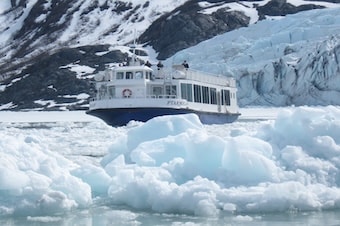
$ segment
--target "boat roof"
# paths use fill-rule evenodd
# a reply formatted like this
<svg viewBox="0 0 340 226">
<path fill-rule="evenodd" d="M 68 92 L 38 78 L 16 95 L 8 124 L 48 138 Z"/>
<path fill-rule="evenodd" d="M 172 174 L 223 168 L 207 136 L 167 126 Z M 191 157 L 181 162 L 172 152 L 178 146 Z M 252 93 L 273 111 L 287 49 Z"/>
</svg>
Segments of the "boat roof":
<svg viewBox="0 0 340 226">
<path fill-rule="evenodd" d="M 150 71 L 154 71 L 151 68 L 144 65 L 135 65 L 131 66 L 119 66 L 112 69 L 115 71 L 135 71 L 139 70 Z"/>
</svg>

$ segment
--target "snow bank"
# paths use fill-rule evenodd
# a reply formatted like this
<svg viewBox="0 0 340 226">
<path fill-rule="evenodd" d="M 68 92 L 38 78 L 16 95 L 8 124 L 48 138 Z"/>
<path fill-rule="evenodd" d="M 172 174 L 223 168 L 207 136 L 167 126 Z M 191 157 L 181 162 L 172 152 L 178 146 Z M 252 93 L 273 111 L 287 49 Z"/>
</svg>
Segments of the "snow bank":
<svg viewBox="0 0 340 226">
<path fill-rule="evenodd" d="M 94 122 L 77 130 L 71 128 L 55 129 L 50 132 L 31 131 L 32 135 L 28 135 L 18 129 L 9 133 L 6 124 L 0 127 L 0 215 L 17 215 L 40 216 L 63 212 L 78 208 L 89 208 L 94 201 L 102 200 L 107 204 L 128 206 L 132 208 L 163 213 L 176 213 L 203 216 L 217 216 L 221 213 L 240 214 L 258 212 L 325 210 L 340 208 L 340 137 L 340 108 L 330 106 L 321 108 L 302 107 L 282 109 L 277 115 L 275 120 L 257 121 L 255 130 L 249 129 L 250 122 L 237 122 L 220 126 L 203 126 L 196 115 L 191 114 L 185 115 L 158 117 L 147 122 L 119 128 L 111 128 Z M 92 160 L 84 161 L 87 150 L 75 157 L 69 156 L 82 151 L 72 150 L 58 153 L 53 150 L 67 148 L 61 144 L 67 141 L 66 137 L 72 136 L 70 143 L 79 142 L 77 150 L 93 144 L 98 153 L 103 153 L 98 142 L 102 139 L 112 144 L 107 146 L 107 152 L 100 161 Z M 59 144 L 50 143 L 54 133 Z M 69 130 L 77 134 L 67 134 Z M 92 143 L 96 138 L 98 143 Z"/>
</svg>

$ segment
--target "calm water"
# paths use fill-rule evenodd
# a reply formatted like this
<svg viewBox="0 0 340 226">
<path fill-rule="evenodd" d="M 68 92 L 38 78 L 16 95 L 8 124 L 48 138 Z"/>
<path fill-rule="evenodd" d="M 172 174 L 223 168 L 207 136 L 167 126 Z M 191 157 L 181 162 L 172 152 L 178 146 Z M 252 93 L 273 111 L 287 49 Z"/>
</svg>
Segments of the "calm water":
<svg viewBox="0 0 340 226">
<path fill-rule="evenodd" d="M 146 212 L 135 211 L 116 207 L 98 206 L 91 209 L 68 213 L 67 215 L 57 216 L 29 217 L 0 218 L 0 225 L 11 226 L 41 226 L 45 225 L 54 226 L 62 226 L 77 225 L 81 226 L 126 225 L 181 225 L 214 225 L 218 226 L 222 225 L 259 226 L 281 226 L 285 225 L 298 226 L 340 226 L 340 210 L 334 211 L 307 212 L 287 213 L 246 214 L 234 215 L 222 215 L 218 218 L 208 218 L 183 215 L 165 214 L 161 214 Z"/>
</svg>

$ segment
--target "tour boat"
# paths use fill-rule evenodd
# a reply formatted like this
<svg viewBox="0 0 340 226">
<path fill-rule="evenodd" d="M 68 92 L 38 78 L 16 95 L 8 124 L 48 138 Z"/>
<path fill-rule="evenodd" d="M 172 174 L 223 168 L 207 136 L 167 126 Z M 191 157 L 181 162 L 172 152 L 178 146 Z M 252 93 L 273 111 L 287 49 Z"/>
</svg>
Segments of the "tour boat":
<svg viewBox="0 0 340 226">
<path fill-rule="evenodd" d="M 101 119 L 111 126 L 123 126 L 133 120 L 144 122 L 157 116 L 195 113 L 203 124 L 219 124 L 230 123 L 236 120 L 240 114 L 238 108 L 236 94 L 237 90 L 235 81 L 233 78 L 220 75 L 215 75 L 191 69 L 186 65 L 174 65 L 169 69 L 162 67 L 154 68 L 149 65 L 143 64 L 134 56 L 127 66 L 117 65 L 95 75 L 96 96 L 90 101 L 88 113 Z"/>
</svg>

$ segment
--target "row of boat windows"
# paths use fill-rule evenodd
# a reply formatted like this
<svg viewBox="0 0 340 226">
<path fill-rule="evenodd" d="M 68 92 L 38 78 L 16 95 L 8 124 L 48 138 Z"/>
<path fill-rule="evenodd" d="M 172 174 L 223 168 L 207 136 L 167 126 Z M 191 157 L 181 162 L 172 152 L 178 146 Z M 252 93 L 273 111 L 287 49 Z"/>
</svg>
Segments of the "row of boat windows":
<svg viewBox="0 0 340 226">
<path fill-rule="evenodd" d="M 204 103 L 209 104 L 218 104 L 230 106 L 230 98 L 236 98 L 235 92 L 231 94 L 229 90 L 221 90 L 221 92 L 217 92 L 216 88 L 186 83 L 181 83 L 181 98 L 186 100 L 190 102 Z M 168 85 L 164 86 L 152 86 L 152 95 L 157 96 L 170 96 L 177 97 L 177 86 L 173 85 Z M 115 86 L 107 87 L 103 86 L 99 88 L 98 93 L 100 99 L 105 97 L 107 95 L 110 97 L 116 97 L 115 90 Z"/>
<path fill-rule="evenodd" d="M 230 91 L 228 90 L 221 90 L 221 92 L 217 92 L 217 89 L 212 87 L 202 86 L 194 84 L 181 83 L 181 97 L 186 100 L 190 102 L 204 103 L 209 104 L 215 104 L 230 105 L 230 97 L 234 98 L 235 97 L 234 93 L 230 93 Z M 177 93 L 177 87 L 172 85 L 169 85 L 165 86 L 165 94 L 168 95 L 176 95 Z M 153 90 L 153 94 L 156 95 L 161 94 L 162 91 L 162 87 L 154 87 Z"/>
<path fill-rule="evenodd" d="M 181 86 L 181 92 L 182 98 L 192 102 L 211 104 L 215 104 L 230 105 L 230 91 L 228 90 L 221 90 L 221 92 L 217 92 L 216 88 L 204 86 L 182 83 Z"/>
<path fill-rule="evenodd" d="M 126 79 L 142 79 L 144 78 L 144 74 L 143 71 L 127 71 L 125 72 L 116 72 L 116 78 L 117 80 Z M 145 71 L 145 79 L 150 79 L 152 74 L 151 72 Z"/>
</svg>

